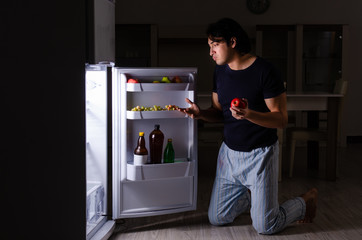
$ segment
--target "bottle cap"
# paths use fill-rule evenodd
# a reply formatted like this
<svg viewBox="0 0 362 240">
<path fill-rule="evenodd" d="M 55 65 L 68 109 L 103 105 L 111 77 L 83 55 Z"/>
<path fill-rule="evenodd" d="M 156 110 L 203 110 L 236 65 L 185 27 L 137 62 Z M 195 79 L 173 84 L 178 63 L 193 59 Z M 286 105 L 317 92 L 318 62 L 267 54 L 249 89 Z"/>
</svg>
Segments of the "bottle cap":
<svg viewBox="0 0 362 240">
<path fill-rule="evenodd" d="M 144 132 L 139 132 L 139 136 L 144 136 Z"/>
<path fill-rule="evenodd" d="M 168 142 L 172 142 L 172 138 L 168 138 Z"/>
<path fill-rule="evenodd" d="M 159 124 L 155 124 L 155 127 L 154 125 L 155 129 L 159 130 L 160 126 Z"/>
</svg>

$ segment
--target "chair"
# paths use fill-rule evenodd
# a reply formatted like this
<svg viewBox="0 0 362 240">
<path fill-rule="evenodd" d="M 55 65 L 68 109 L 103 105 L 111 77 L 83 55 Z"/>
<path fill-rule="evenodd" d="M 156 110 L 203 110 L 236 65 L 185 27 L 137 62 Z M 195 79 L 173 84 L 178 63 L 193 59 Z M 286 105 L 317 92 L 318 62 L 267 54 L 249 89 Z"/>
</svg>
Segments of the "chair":
<svg viewBox="0 0 362 240">
<path fill-rule="evenodd" d="M 288 140 L 290 143 L 290 156 L 289 154 L 290 162 L 289 177 L 292 177 L 293 173 L 294 162 L 295 154 L 296 142 L 299 141 L 327 141 L 327 132 L 319 129 L 314 129 L 298 127 L 288 128 Z M 347 86 L 347 81 L 345 81 L 341 79 L 340 79 L 336 81 L 335 87 L 333 93 L 338 93 L 344 95 L 346 94 Z M 340 104 L 339 109 L 340 107 L 339 112 L 341 112 L 341 108 L 342 104 Z M 339 128 L 339 125 L 340 121 L 338 118 L 338 128 Z M 339 129 L 338 129 L 338 133 L 339 133 Z"/>
</svg>

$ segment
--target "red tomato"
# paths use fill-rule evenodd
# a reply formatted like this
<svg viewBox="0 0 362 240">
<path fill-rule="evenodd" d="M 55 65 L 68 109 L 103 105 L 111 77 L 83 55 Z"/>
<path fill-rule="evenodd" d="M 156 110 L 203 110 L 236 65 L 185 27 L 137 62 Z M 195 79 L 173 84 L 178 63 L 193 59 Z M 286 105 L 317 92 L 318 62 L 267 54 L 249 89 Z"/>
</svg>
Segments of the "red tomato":
<svg viewBox="0 0 362 240">
<path fill-rule="evenodd" d="M 232 106 L 243 108 L 243 109 L 246 108 L 247 104 L 248 103 L 244 100 L 239 98 L 234 98 L 231 102 L 231 107 L 234 107 Z"/>
<path fill-rule="evenodd" d="M 139 83 L 138 79 L 128 79 L 127 83 Z"/>
</svg>

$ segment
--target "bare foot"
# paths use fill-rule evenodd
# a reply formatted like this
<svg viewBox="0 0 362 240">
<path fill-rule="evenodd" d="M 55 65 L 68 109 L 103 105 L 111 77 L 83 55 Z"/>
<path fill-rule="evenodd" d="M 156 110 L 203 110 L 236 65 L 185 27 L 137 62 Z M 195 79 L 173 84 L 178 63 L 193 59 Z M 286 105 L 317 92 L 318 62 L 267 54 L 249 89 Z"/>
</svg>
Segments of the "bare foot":
<svg viewBox="0 0 362 240">
<path fill-rule="evenodd" d="M 303 219 L 297 222 L 299 223 L 310 223 L 312 222 L 316 215 L 316 209 L 317 203 L 318 191 L 316 188 L 312 188 L 307 192 L 301 195 L 301 196 L 304 200 L 306 204 L 306 211 L 304 219 Z"/>
</svg>

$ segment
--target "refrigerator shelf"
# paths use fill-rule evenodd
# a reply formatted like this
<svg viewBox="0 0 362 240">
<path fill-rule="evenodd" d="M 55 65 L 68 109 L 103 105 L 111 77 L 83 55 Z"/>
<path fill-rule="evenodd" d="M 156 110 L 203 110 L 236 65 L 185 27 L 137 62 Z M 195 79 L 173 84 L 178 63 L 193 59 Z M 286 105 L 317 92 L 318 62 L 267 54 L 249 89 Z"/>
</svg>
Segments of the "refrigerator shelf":
<svg viewBox="0 0 362 240">
<path fill-rule="evenodd" d="M 127 163 L 127 180 L 134 181 L 138 181 L 156 179 L 170 178 L 181 177 L 194 176 L 194 161 L 187 161 L 187 159 L 175 159 L 175 163 L 159 164 L 155 164 L 135 165 Z"/>
<path fill-rule="evenodd" d="M 176 110 L 172 110 L 170 111 L 127 111 L 127 119 L 152 119 L 171 118 L 184 118 L 188 116 L 184 113 L 180 112 Z"/>
<path fill-rule="evenodd" d="M 155 91 L 189 91 L 191 86 L 190 83 L 127 83 L 127 91 L 130 92 L 136 92 Z"/>
<path fill-rule="evenodd" d="M 195 210 L 196 208 L 196 193 L 194 193 L 196 181 L 194 176 L 179 177 L 158 179 L 153 179 L 145 181 L 127 181 L 121 182 L 122 190 L 123 194 L 122 194 L 121 204 L 123 212 L 120 215 L 121 218 L 137 217 L 159 215 L 161 210 L 165 214 Z"/>
</svg>

